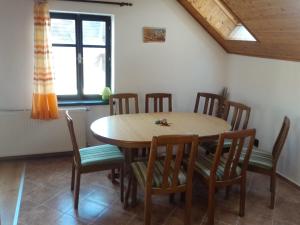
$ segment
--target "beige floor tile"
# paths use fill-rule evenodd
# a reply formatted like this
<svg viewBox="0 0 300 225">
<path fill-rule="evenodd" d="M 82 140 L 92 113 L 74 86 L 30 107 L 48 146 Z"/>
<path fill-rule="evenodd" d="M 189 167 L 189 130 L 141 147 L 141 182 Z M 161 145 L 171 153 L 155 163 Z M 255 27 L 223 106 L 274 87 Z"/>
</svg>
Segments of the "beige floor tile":
<svg viewBox="0 0 300 225">
<path fill-rule="evenodd" d="M 167 205 L 162 205 L 153 203 L 152 208 L 151 216 L 153 225 L 154 224 L 163 224 L 165 223 L 167 218 L 175 208 L 175 206 L 171 204 L 172 205 L 165 206 Z M 136 216 L 140 218 L 144 218 L 144 209 L 143 202 L 139 201 L 138 202 L 136 206 L 131 208 L 129 207 L 128 211 L 136 215 Z"/>
<path fill-rule="evenodd" d="M 73 196 L 70 190 L 71 170 L 71 157 L 63 157 L 61 158 L 50 158 L 42 160 L 27 160 L 26 171 L 25 184 L 19 220 L 19 225 L 39 225 L 46 221 L 48 225 L 97 225 L 95 224 L 104 225 L 143 225 L 143 215 L 144 211 L 143 202 L 143 192 L 139 187 L 138 191 L 138 203 L 135 207 L 124 210 L 119 198 L 119 185 L 113 184 L 107 177 L 108 171 L 98 172 L 82 175 L 79 206 L 78 212 L 73 209 Z M 275 209 L 271 210 L 269 207 L 270 202 L 269 181 L 268 177 L 248 172 L 247 189 L 246 212 L 245 217 L 241 218 L 238 216 L 239 206 L 239 187 L 233 187 L 228 200 L 224 198 L 225 192 L 221 188 L 216 194 L 216 209 L 215 217 L 216 225 L 298 225 L 300 220 L 300 191 L 296 188 L 280 178 L 278 180 L 278 185 Z M 168 196 L 153 196 L 152 225 L 176 225 L 183 224 L 184 207 L 184 203 L 180 201 L 180 196 L 177 195 L 173 204 L 170 204 Z M 192 225 L 205 225 L 206 220 L 207 202 L 207 187 L 199 180 L 195 180 L 193 192 Z"/>
<path fill-rule="evenodd" d="M 51 187 L 43 186 L 39 186 L 32 192 L 23 196 L 23 199 L 26 200 L 37 203 L 37 204 L 41 204 L 59 194 L 61 191 L 62 190 Z"/>
<path fill-rule="evenodd" d="M 79 202 L 78 210 L 76 210 L 72 207 L 66 214 L 67 214 L 73 217 L 82 222 L 89 223 L 91 223 L 107 208 L 103 205 L 101 205 L 89 200 L 85 199 Z"/>
<path fill-rule="evenodd" d="M 90 193 L 86 198 L 90 200 L 108 206 L 110 205 L 118 199 L 120 204 L 120 192 L 113 189 L 108 188 L 103 186 L 96 186 L 95 184 L 94 189 L 94 191 Z"/>
<path fill-rule="evenodd" d="M 278 199 L 278 201 L 276 201 L 276 203 L 274 211 L 274 217 L 273 215 L 274 220 L 281 221 L 285 221 L 291 223 L 295 223 L 296 221 L 299 225 L 300 221 L 300 203 L 297 203 L 285 200 L 286 199 Z"/>
<path fill-rule="evenodd" d="M 69 215 L 65 214 L 66 215 L 63 215 L 58 219 L 50 224 L 46 224 L 49 225 L 86 225 L 89 223 L 82 222 L 73 217 Z"/>
<path fill-rule="evenodd" d="M 295 223 L 287 221 L 281 220 L 274 220 L 274 221 L 273 225 L 297 225 L 300 223 Z"/>
<path fill-rule="evenodd" d="M 72 190 L 68 190 L 64 192 L 63 192 L 44 202 L 43 205 L 44 205 L 50 208 L 58 210 L 63 213 L 64 213 L 70 210 L 74 205 L 74 192 L 70 191 Z M 94 191 L 93 189 L 89 189 L 84 187 L 80 189 L 79 200 L 79 202 L 83 201 L 88 195 Z"/>
<path fill-rule="evenodd" d="M 133 214 L 123 211 L 124 212 L 114 210 L 110 208 L 108 208 L 104 210 L 104 211 L 93 223 L 93 225 L 125 225 L 129 223 L 129 222 L 134 216 Z"/>
<path fill-rule="evenodd" d="M 39 206 L 40 205 L 34 202 L 30 202 L 32 201 L 22 199 L 21 203 L 21 207 L 20 210 L 19 215 L 25 215 L 29 212 L 35 208 Z"/>
<path fill-rule="evenodd" d="M 221 220 L 215 219 L 214 224 L 217 225 L 237 225 L 238 221 L 238 220 L 235 221 L 231 223 L 228 223 Z M 206 225 L 207 223 L 207 217 L 205 217 L 201 224 L 202 225 Z"/>
<path fill-rule="evenodd" d="M 165 225 L 183 225 L 184 223 L 184 215 L 185 211 L 184 204 L 181 205 L 183 206 L 179 206 L 175 208 L 167 218 L 165 222 Z M 203 220 L 206 213 L 206 208 L 205 208 L 199 204 L 194 203 L 193 206 L 191 214 L 191 224 L 194 225 L 200 225 Z"/>
<path fill-rule="evenodd" d="M 50 209 L 44 206 L 37 206 L 39 207 L 35 207 L 25 213 L 22 213 L 19 217 L 19 222 L 23 224 L 30 225 L 44 225 L 47 223 L 51 223 L 58 219 L 62 214 L 58 211 L 56 210 Z"/>
</svg>

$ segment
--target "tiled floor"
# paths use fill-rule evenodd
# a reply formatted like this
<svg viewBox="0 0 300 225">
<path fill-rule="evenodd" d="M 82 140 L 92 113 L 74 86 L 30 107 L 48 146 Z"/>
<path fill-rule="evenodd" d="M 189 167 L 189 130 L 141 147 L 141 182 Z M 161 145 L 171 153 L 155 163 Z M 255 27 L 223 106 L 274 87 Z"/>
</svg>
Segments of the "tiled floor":
<svg viewBox="0 0 300 225">
<path fill-rule="evenodd" d="M 52 158 L 40 160 L 31 160 L 26 162 L 26 171 L 25 184 L 19 221 L 19 225 L 97 225 L 143 225 L 143 197 L 141 193 L 139 195 L 139 202 L 137 206 L 124 211 L 119 199 L 119 186 L 111 184 L 107 177 L 107 172 L 87 174 L 82 176 L 80 195 L 79 208 L 77 212 L 73 210 L 73 201 L 72 194 L 70 190 L 71 162 L 71 158 L 66 157 L 62 158 Z M 300 191 L 291 185 L 278 178 L 278 184 L 276 204 L 274 211 L 268 208 L 269 200 L 268 181 L 267 177 L 249 173 L 247 186 L 248 188 L 246 206 L 246 214 L 244 218 L 239 218 L 238 213 L 239 193 L 238 188 L 234 188 L 229 199 L 225 201 L 222 189 L 217 193 L 216 210 L 215 216 L 216 224 L 225 225 L 295 225 L 300 224 Z M 152 213 L 152 224 L 159 225 L 176 225 L 183 224 L 183 209 L 184 204 L 180 202 L 177 195 L 175 204 L 170 204 L 167 196 L 163 197 L 155 197 L 153 201 L 154 205 Z M 192 219 L 193 223 L 198 225 L 205 224 L 206 220 L 207 189 L 198 181 L 194 186 Z"/>
<path fill-rule="evenodd" d="M 1 161 L 0 164 L 0 224 L 7 224 L 11 225 L 12 224 L 16 224 L 14 219 L 17 219 L 16 210 L 20 203 L 19 199 L 19 190 L 22 189 L 22 186 L 24 178 L 24 171 L 25 171 L 23 162 L 11 162 L 9 161 L 5 162 Z"/>
</svg>

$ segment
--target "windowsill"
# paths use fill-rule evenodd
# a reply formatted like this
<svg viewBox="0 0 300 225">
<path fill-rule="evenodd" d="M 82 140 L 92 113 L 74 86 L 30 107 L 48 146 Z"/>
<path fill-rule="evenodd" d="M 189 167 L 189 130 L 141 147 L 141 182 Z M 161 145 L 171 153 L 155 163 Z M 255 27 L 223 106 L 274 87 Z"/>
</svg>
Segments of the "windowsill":
<svg viewBox="0 0 300 225">
<path fill-rule="evenodd" d="M 62 101 L 58 101 L 58 106 L 78 106 L 95 105 L 107 105 L 109 104 L 108 100 L 60 100 Z"/>
</svg>

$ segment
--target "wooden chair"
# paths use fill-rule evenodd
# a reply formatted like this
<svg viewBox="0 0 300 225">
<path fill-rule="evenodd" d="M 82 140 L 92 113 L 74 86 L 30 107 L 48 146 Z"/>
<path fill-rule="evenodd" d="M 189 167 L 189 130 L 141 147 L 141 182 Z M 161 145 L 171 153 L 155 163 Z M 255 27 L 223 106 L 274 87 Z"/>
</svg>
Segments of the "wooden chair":
<svg viewBox="0 0 300 225">
<path fill-rule="evenodd" d="M 145 99 L 145 112 L 148 113 L 149 113 L 150 99 L 153 99 L 153 106 L 154 112 L 163 112 L 163 100 L 166 99 L 168 100 L 168 112 L 172 112 L 172 94 L 166 93 L 148 93 L 150 94 L 146 94 Z"/>
<path fill-rule="evenodd" d="M 229 101 L 225 101 L 224 104 L 224 110 L 222 118 L 231 124 L 231 131 L 235 131 L 243 129 L 247 129 L 248 124 L 251 110 L 251 108 L 243 104 L 237 102 Z M 218 142 L 216 141 L 209 141 L 211 142 L 206 142 L 202 145 L 206 152 L 214 152 L 216 148 Z M 223 147 L 223 152 L 227 152 L 229 149 L 231 145 L 231 141 L 229 140 L 225 140 Z"/>
<path fill-rule="evenodd" d="M 242 129 L 247 129 L 248 124 L 251 110 L 251 108 L 243 104 L 237 102 L 229 101 L 225 101 L 224 106 L 225 104 L 224 110 L 223 119 L 229 122 L 230 122 L 232 128 L 230 129 L 234 131 Z M 231 119 L 230 117 L 231 114 Z"/>
<path fill-rule="evenodd" d="M 117 94 L 114 94 L 110 95 L 109 101 L 110 109 L 110 115 L 123 114 L 129 114 L 130 112 L 130 100 L 132 100 L 134 101 L 134 105 L 135 107 L 133 112 L 135 113 L 139 113 L 138 99 L 138 95 L 134 93 L 121 93 Z M 118 108 L 118 113 L 115 109 Z M 124 106 L 125 104 L 125 108 Z"/>
<path fill-rule="evenodd" d="M 195 104 L 194 111 L 196 114 L 198 112 L 201 101 L 203 98 L 204 104 L 202 112 L 204 114 L 220 117 L 222 117 L 223 105 L 225 99 L 223 96 L 211 93 L 206 93 L 199 92 L 197 95 Z"/>
<path fill-rule="evenodd" d="M 190 221 L 192 201 L 192 179 L 193 175 L 195 158 L 197 153 L 198 140 L 198 136 L 194 135 L 193 136 L 173 135 L 171 136 L 163 136 L 153 137 L 152 141 L 150 154 L 148 162 L 144 161 L 135 162 L 131 164 L 131 174 L 129 180 L 129 184 L 125 199 L 125 206 L 126 208 L 130 192 L 132 192 L 132 200 L 135 204 L 137 188 L 136 190 L 137 182 L 143 188 L 145 193 L 144 206 L 144 225 L 151 225 L 151 209 L 152 205 L 151 200 L 151 195 L 168 195 L 179 192 L 180 193 L 185 193 L 186 202 L 185 209 L 185 215 L 184 224 L 189 225 Z M 165 152 L 165 158 L 158 157 L 158 147 Z M 187 170 L 183 170 L 183 159 L 187 159 Z"/>
<path fill-rule="evenodd" d="M 276 186 L 276 173 L 277 163 L 283 147 L 287 137 L 290 125 L 290 120 L 289 118 L 285 116 L 284 119 L 281 129 L 274 144 L 272 152 L 269 152 L 257 149 L 253 149 L 252 155 L 251 155 L 248 166 L 248 170 L 251 171 L 258 173 L 264 174 L 270 176 L 270 184 L 271 200 L 270 209 L 274 209 L 275 202 Z M 245 154 L 242 154 L 241 159 L 241 163 L 245 156 Z"/>
<path fill-rule="evenodd" d="M 131 112 L 135 113 L 139 113 L 138 96 L 136 93 L 117 93 L 119 94 L 114 94 L 110 95 L 109 101 L 110 109 L 110 115 L 125 114 L 130 114 Z M 110 176 L 112 182 L 115 183 L 118 176 L 118 174 L 114 171 L 116 170 L 112 168 Z M 135 153 L 129 156 L 128 157 L 128 153 L 126 156 L 127 160 L 129 158 L 136 157 L 139 153 L 138 149 L 134 151 L 131 151 Z M 133 102 L 134 108 L 134 110 L 130 110 L 130 102 Z M 146 151 L 143 151 L 139 154 L 146 155 Z"/>
<path fill-rule="evenodd" d="M 254 141 L 255 135 L 255 129 L 250 129 L 248 130 L 244 130 L 224 133 L 219 136 L 218 144 L 216 149 L 215 154 L 207 154 L 202 153 L 195 163 L 195 172 L 200 175 L 204 182 L 209 188 L 208 197 L 208 225 L 214 225 L 215 192 L 218 187 L 228 187 L 225 192 L 228 192 L 231 185 L 236 184 L 240 184 L 240 209 L 239 214 L 241 217 L 244 216 L 245 206 L 246 184 L 246 172 Z M 225 140 L 231 140 L 231 145 L 227 157 L 222 156 L 223 147 Z M 239 165 L 239 161 L 244 145 L 246 145 L 245 156 L 243 159 L 243 163 L 241 167 Z"/>
<path fill-rule="evenodd" d="M 73 147 L 73 153 L 72 168 L 71 189 L 73 192 L 74 188 L 74 184 L 75 182 L 74 203 L 74 208 L 78 209 L 79 196 L 80 186 L 80 180 L 81 174 L 117 168 L 121 171 L 120 180 L 120 187 L 121 185 L 120 196 L 121 200 L 123 203 L 124 187 L 124 180 L 123 171 L 124 161 L 124 157 L 122 153 L 116 146 L 110 145 L 102 145 L 83 148 L 79 149 L 77 143 L 73 123 L 72 119 L 67 110 L 64 118 L 66 118 Z"/>
</svg>

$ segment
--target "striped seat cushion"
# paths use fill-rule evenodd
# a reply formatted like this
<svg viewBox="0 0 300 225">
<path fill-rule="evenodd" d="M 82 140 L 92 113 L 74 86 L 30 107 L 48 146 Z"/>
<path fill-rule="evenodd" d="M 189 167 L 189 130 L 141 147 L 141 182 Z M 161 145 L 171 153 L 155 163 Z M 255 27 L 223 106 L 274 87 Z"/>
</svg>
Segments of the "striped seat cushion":
<svg viewBox="0 0 300 225">
<path fill-rule="evenodd" d="M 214 155 L 213 154 L 209 154 L 207 155 L 202 153 L 196 161 L 195 164 L 195 171 L 205 177 L 210 177 L 210 173 L 211 167 L 213 163 L 214 159 Z M 223 180 L 223 177 L 226 164 L 226 158 L 222 157 L 221 158 L 220 163 L 217 169 L 216 174 L 216 179 L 219 180 Z M 241 171 L 241 168 L 238 166 L 236 170 L 237 175 L 240 175 Z"/>
<path fill-rule="evenodd" d="M 253 149 L 250 157 L 249 164 L 251 166 L 253 166 L 269 170 L 273 169 L 272 168 L 272 153 L 267 152 L 262 150 L 257 149 Z M 245 155 L 245 152 L 243 151 L 240 159 L 240 163 L 242 163 L 244 159 Z"/>
<path fill-rule="evenodd" d="M 146 185 L 147 169 L 147 162 L 145 161 L 141 161 L 137 162 L 131 163 L 132 170 L 140 185 L 144 187 Z M 153 179 L 152 186 L 157 188 L 161 187 L 163 179 L 164 164 L 164 160 L 156 160 L 154 166 Z M 186 183 L 186 174 L 184 170 L 180 169 L 178 176 L 178 185 L 181 185 Z M 171 172 L 168 180 L 170 186 L 172 183 L 172 174 Z M 174 162 L 172 162 L 170 167 L 174 168 Z"/>
<path fill-rule="evenodd" d="M 208 151 L 209 152 L 210 152 L 214 153 L 216 150 L 217 144 L 218 146 L 218 141 L 209 141 L 211 142 L 206 142 L 202 144 L 202 147 Z M 229 149 L 231 146 L 232 141 L 227 139 L 225 139 L 224 142 L 223 149 Z"/>
<path fill-rule="evenodd" d="M 102 165 L 116 163 L 121 163 L 124 161 L 124 157 L 123 153 L 119 150 L 119 148 L 113 145 L 107 145 L 102 145 L 89 147 L 80 149 L 81 163 L 84 167 L 85 166 L 100 164 L 104 164 Z"/>
</svg>

